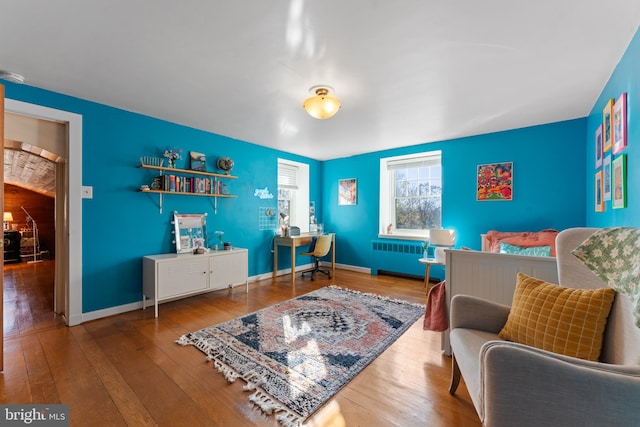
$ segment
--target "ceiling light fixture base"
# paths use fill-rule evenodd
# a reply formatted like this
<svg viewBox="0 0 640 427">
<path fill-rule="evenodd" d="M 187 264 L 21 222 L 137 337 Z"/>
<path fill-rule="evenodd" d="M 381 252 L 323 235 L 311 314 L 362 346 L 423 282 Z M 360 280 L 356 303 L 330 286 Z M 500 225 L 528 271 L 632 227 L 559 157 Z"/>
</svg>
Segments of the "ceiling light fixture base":
<svg viewBox="0 0 640 427">
<path fill-rule="evenodd" d="M 309 92 L 313 95 L 304 101 L 303 106 L 309 115 L 317 119 L 326 119 L 331 117 L 337 113 L 341 106 L 340 100 L 335 97 L 333 87 L 326 85 L 317 85 L 310 87 Z"/>
</svg>

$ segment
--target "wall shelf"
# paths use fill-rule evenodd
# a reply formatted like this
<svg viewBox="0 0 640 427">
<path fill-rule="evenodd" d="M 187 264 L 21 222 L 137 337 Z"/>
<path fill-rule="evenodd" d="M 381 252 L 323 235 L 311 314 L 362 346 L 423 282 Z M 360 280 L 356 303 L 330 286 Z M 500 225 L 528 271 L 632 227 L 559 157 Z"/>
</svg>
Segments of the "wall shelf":
<svg viewBox="0 0 640 427">
<path fill-rule="evenodd" d="M 224 179 L 236 179 L 239 177 L 230 175 L 211 172 L 183 169 L 148 165 L 138 165 L 138 168 L 159 171 L 162 177 L 166 171 L 167 173 L 185 176 L 201 176 L 213 178 L 213 182 L 217 188 L 217 183 Z M 176 191 L 149 189 L 138 189 L 138 192 L 145 193 L 159 194 L 159 211 L 162 215 L 163 201 L 164 195 L 201 196 L 214 198 L 214 214 L 217 214 L 217 204 L 218 198 L 234 198 L 238 196 L 229 194 Z"/>
</svg>

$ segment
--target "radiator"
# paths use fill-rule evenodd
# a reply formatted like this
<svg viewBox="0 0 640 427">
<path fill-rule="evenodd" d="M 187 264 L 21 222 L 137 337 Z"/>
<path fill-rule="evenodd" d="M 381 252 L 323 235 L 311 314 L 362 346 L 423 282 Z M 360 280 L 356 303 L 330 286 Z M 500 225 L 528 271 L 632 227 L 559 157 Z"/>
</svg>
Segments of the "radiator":
<svg viewBox="0 0 640 427">
<path fill-rule="evenodd" d="M 371 274 L 375 275 L 384 273 L 388 273 L 424 277 L 426 267 L 417 260 L 423 257 L 422 242 L 418 241 L 404 241 L 385 239 L 376 239 L 371 241 Z M 431 276 L 440 274 L 434 266 L 431 271 Z M 445 276 L 441 273 L 442 277 Z"/>
</svg>

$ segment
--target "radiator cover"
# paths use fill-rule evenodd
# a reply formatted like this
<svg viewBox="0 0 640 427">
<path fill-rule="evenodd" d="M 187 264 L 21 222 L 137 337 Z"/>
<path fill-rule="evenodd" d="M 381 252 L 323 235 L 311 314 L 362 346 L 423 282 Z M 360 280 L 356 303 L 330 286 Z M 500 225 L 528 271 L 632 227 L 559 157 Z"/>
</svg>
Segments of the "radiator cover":
<svg viewBox="0 0 640 427">
<path fill-rule="evenodd" d="M 407 241 L 387 239 L 375 239 L 371 241 L 371 274 L 376 275 L 384 273 L 395 273 L 405 275 L 424 277 L 426 267 L 417 260 L 423 257 L 422 241 Z M 444 278 L 444 270 L 435 265 L 431 270 L 430 276 Z"/>
</svg>

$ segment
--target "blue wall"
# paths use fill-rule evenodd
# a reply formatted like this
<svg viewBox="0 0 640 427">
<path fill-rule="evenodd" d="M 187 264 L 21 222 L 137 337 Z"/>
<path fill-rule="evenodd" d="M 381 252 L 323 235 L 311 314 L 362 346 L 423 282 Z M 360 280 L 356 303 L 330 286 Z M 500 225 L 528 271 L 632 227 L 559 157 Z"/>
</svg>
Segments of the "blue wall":
<svg viewBox="0 0 640 427">
<path fill-rule="evenodd" d="M 174 251 L 170 224 L 173 210 L 185 213 L 209 213 L 207 224 L 211 239 L 215 239 L 214 230 L 225 231 L 225 240 L 236 246 L 249 249 L 249 275 L 271 272 L 273 260 L 271 250 L 273 231 L 258 231 L 258 213 L 260 207 L 277 207 L 277 157 L 310 164 L 311 200 L 319 201 L 322 189 L 320 185 L 321 164 L 317 161 L 137 114 L 32 87 L 5 83 L 7 98 L 23 101 L 83 115 L 83 185 L 93 186 L 93 199 L 83 199 L 83 274 L 82 313 L 141 301 L 141 256 Z M 239 178 L 228 182 L 229 191 L 239 197 L 219 200 L 217 216 L 213 211 L 214 198 L 173 195 L 164 196 L 163 214 L 159 214 L 159 196 L 135 192 L 141 184 L 149 184 L 156 173 L 138 168 L 140 155 L 160 156 L 166 147 L 175 147 L 184 149 L 183 160 L 178 161 L 177 167 L 187 167 L 186 155 L 191 150 L 205 153 L 209 161 L 208 170 L 215 170 L 213 163 L 220 155 L 234 158 L 235 166 L 231 173 Z M 274 199 L 262 200 L 254 196 L 254 189 L 266 187 L 275 195 Z M 318 215 L 322 215 L 322 206 L 317 206 Z"/>
<path fill-rule="evenodd" d="M 339 244 L 337 261 L 344 264 L 368 267 L 370 241 L 378 236 L 379 182 L 379 158 L 432 150 L 442 150 L 443 186 L 443 202 L 442 225 L 457 231 L 459 245 L 480 249 L 480 234 L 492 229 L 504 231 L 533 231 L 548 228 L 560 229 L 585 225 L 585 188 L 583 180 L 585 165 L 584 143 L 586 118 L 557 123 L 384 151 L 323 162 L 324 196 L 323 200 L 325 229 L 336 231 Z M 504 202 L 476 201 L 476 165 L 507 161 L 514 162 L 514 201 Z M 337 183 L 339 178 L 358 178 L 358 200 L 355 206 L 338 206 Z"/>
<path fill-rule="evenodd" d="M 640 226 L 640 204 L 637 199 L 640 194 L 640 168 L 637 160 L 640 156 L 640 30 L 635 35 L 592 109 L 588 117 L 586 146 L 587 158 L 587 164 L 585 180 L 587 184 L 587 224 L 594 227 L 617 226 Z M 608 99 L 617 99 L 623 92 L 627 92 L 627 100 L 628 146 L 620 155 L 627 154 L 627 208 L 621 209 L 612 209 L 611 201 L 605 201 L 605 212 L 595 212 L 594 186 L 595 162 L 594 136 L 597 128 L 602 122 L 602 111 Z"/>
<path fill-rule="evenodd" d="M 560 229 L 575 226 L 640 225 L 640 204 L 636 202 L 640 180 L 640 168 L 635 167 L 634 160 L 640 152 L 640 74 L 637 60 L 640 56 L 640 37 L 637 33 L 588 117 L 581 119 L 409 147 L 321 162 L 137 114 L 28 86 L 5 83 L 8 98 L 80 114 L 83 118 L 83 185 L 94 186 L 94 198 L 83 202 L 83 313 L 141 301 L 141 256 L 174 251 L 170 231 L 171 213 L 176 210 L 185 213 L 209 212 L 208 229 L 225 231 L 225 240 L 249 249 L 249 275 L 259 275 L 272 271 L 272 231 L 258 231 L 258 212 L 260 207 L 276 207 L 276 199 L 261 200 L 253 195 L 255 189 L 267 187 L 275 196 L 277 187 L 277 157 L 310 164 L 310 200 L 316 201 L 317 216 L 327 231 L 337 233 L 337 262 L 348 265 L 370 268 L 370 243 L 378 234 L 379 176 L 379 158 L 431 150 L 442 150 L 443 178 L 443 226 L 457 229 L 459 245 L 479 249 L 481 233 L 491 229 L 510 231 Z M 235 159 L 233 174 L 240 178 L 229 182 L 229 190 L 239 198 L 220 200 L 217 216 L 213 214 L 213 198 L 170 195 L 165 197 L 163 214 L 159 213 L 158 196 L 135 192 L 142 183 L 150 183 L 154 173 L 136 168 L 142 155 L 160 155 L 165 148 L 174 146 L 205 153 L 210 162 L 223 155 Z M 606 100 L 626 91 L 628 95 L 628 208 L 612 210 L 608 201 L 605 213 L 595 213 L 593 205 L 594 151 L 593 137 Z M 514 200 L 509 202 L 476 202 L 475 197 L 475 177 L 477 164 L 514 161 Z M 355 206 L 338 206 L 337 181 L 341 178 L 358 178 L 358 200 Z M 283 252 L 281 268 L 286 266 L 287 254 Z"/>
</svg>

